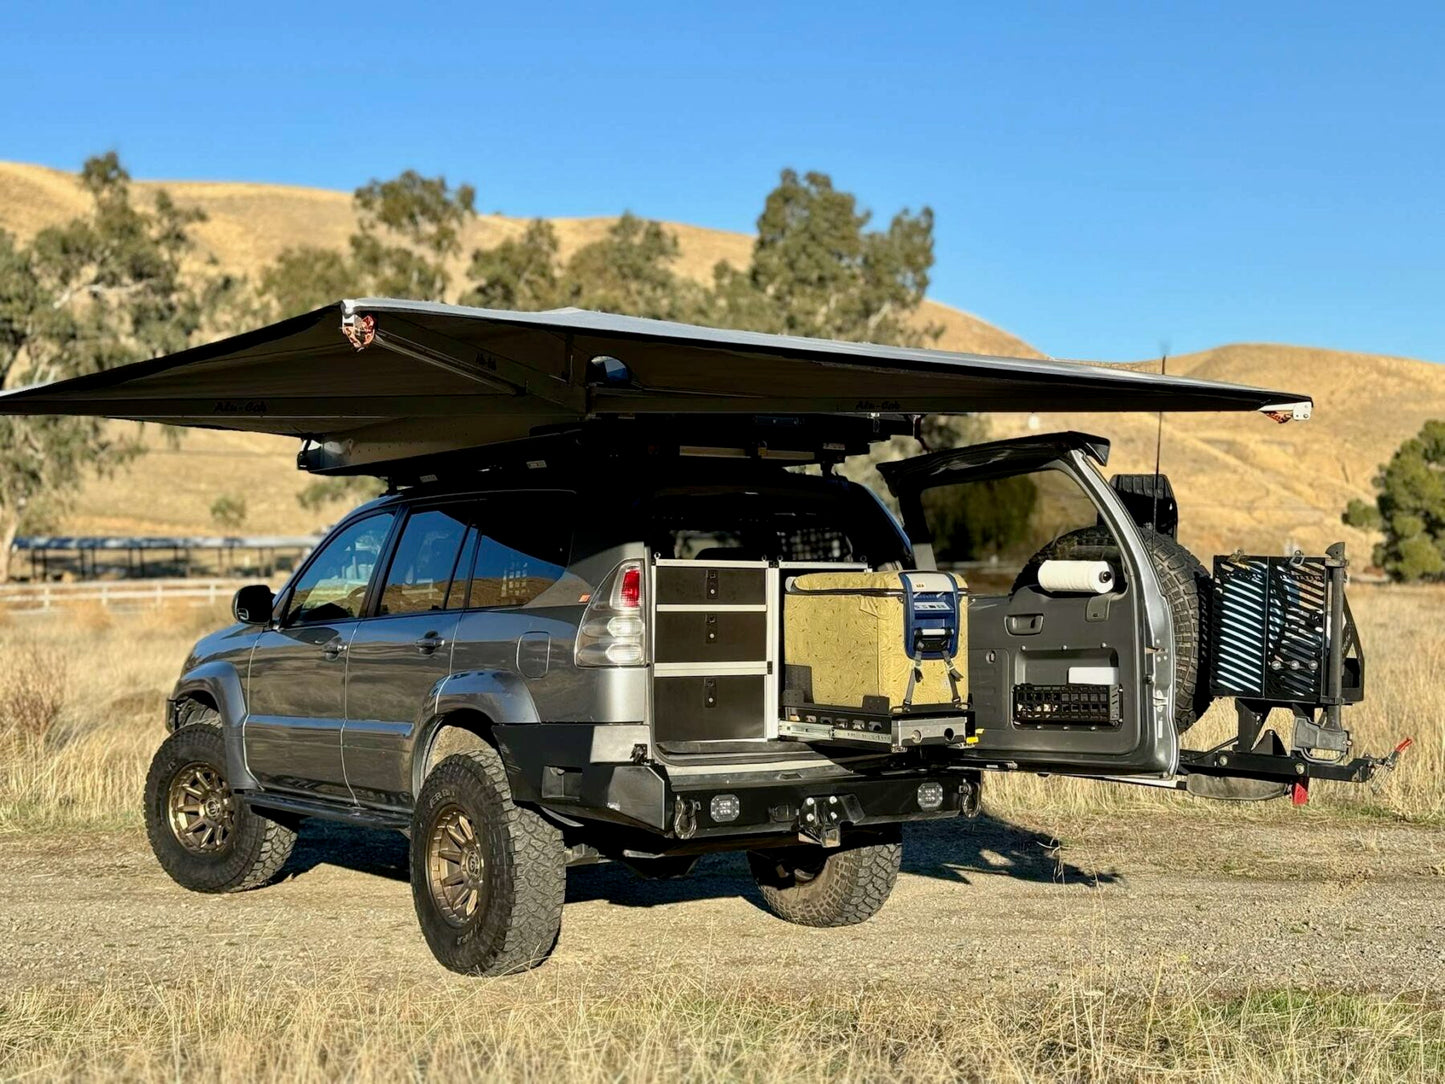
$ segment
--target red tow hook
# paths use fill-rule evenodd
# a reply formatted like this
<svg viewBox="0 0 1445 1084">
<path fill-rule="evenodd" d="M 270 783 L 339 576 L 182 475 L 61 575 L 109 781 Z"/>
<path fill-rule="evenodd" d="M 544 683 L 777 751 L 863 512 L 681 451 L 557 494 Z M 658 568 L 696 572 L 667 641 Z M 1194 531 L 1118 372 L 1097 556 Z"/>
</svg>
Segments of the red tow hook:
<svg viewBox="0 0 1445 1084">
<path fill-rule="evenodd" d="M 1309 797 L 1309 779 L 1302 780 L 1291 782 L 1290 787 L 1291 801 L 1293 806 L 1299 807 L 1307 804 Z"/>
</svg>

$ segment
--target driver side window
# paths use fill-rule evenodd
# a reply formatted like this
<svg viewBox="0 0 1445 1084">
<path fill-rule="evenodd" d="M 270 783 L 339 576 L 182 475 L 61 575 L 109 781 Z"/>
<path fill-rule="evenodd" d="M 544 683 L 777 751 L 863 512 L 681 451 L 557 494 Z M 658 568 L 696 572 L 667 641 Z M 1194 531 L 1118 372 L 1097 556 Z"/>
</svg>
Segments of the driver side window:
<svg viewBox="0 0 1445 1084">
<path fill-rule="evenodd" d="M 367 588 L 391 527 L 393 513 L 385 512 L 369 516 L 355 522 L 330 539 L 305 569 L 295 584 L 284 621 L 285 625 L 325 623 L 358 618 L 365 603 Z"/>
</svg>

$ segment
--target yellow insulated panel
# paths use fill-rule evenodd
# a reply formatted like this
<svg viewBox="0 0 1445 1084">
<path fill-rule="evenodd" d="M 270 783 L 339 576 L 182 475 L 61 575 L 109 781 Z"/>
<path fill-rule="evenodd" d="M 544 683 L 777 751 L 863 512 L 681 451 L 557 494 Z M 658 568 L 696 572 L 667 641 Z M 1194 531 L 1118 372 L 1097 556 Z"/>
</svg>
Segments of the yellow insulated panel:
<svg viewBox="0 0 1445 1084">
<path fill-rule="evenodd" d="M 785 599 L 783 617 L 785 664 L 810 667 L 814 703 L 827 706 L 861 707 L 865 696 L 885 696 L 894 712 L 902 707 L 913 663 L 904 640 L 904 585 L 899 572 L 839 572 L 802 575 L 793 580 Z M 951 705 L 954 693 L 948 679 L 949 662 L 942 660 L 924 660 L 922 678 L 915 687 L 912 699 L 913 711 L 929 705 Z M 966 660 L 966 616 L 961 622 L 956 660 Z M 967 698 L 966 666 L 957 661 L 959 697 Z M 964 599 L 960 599 L 960 609 L 966 614 Z M 962 595 L 964 582 L 956 577 Z"/>
</svg>

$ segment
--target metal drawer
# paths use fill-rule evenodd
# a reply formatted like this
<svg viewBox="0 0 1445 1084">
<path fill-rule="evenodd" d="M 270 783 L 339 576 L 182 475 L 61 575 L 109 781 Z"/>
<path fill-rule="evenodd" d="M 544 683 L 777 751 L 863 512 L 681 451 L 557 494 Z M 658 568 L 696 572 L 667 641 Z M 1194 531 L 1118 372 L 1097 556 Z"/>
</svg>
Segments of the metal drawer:
<svg viewBox="0 0 1445 1084">
<path fill-rule="evenodd" d="M 657 676 L 654 680 L 654 733 L 656 742 L 734 740 L 766 737 L 765 692 L 768 677 L 761 673 L 706 676 L 701 675 Z"/>
<path fill-rule="evenodd" d="M 767 613 L 758 611 L 661 610 L 656 614 L 654 660 L 659 663 L 760 662 L 767 660 Z"/>
<path fill-rule="evenodd" d="M 752 567 L 727 567 L 659 565 L 656 571 L 656 601 L 659 606 L 673 605 L 764 606 L 766 602 L 766 568 L 762 566 Z"/>
</svg>

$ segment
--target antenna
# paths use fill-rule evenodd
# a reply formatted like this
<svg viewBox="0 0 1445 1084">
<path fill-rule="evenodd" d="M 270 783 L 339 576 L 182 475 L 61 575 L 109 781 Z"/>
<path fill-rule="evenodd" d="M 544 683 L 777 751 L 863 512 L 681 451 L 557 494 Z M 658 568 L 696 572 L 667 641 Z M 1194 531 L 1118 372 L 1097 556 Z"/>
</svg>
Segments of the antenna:
<svg viewBox="0 0 1445 1084">
<path fill-rule="evenodd" d="M 1156 453 L 1152 491 L 1150 524 L 1151 529 L 1158 530 L 1157 510 L 1161 475 L 1162 435 L 1163 409 L 1158 412 L 1156 428 Z M 1168 344 L 1161 344 L 1161 376 L 1167 375 Z"/>
</svg>

